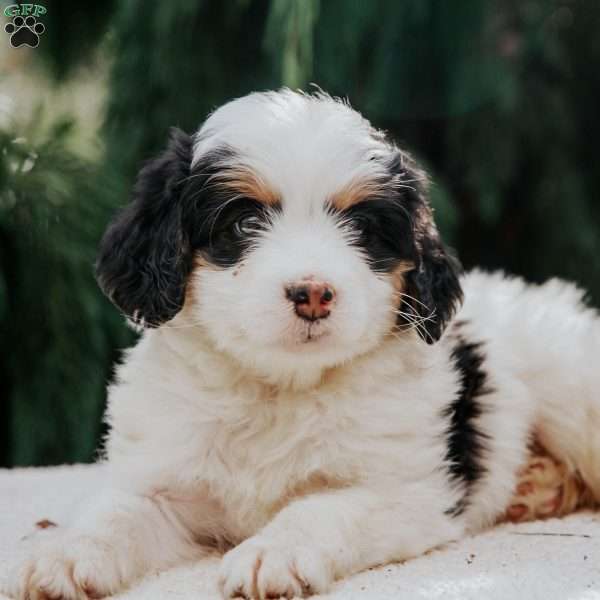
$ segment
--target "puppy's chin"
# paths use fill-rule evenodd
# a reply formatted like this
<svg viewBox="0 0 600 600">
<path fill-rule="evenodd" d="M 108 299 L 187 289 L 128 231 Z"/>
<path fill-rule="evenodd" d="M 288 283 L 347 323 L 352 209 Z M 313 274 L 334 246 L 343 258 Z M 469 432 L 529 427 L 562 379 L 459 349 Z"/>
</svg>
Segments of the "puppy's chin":
<svg viewBox="0 0 600 600">
<path fill-rule="evenodd" d="M 231 356 L 244 368 L 275 385 L 282 387 L 292 387 L 299 388 L 316 385 L 327 371 L 348 363 L 358 357 L 376 349 L 381 342 L 380 337 L 368 336 L 353 340 L 345 339 L 331 328 L 314 325 L 293 336 L 287 335 L 278 340 L 267 343 L 247 338 L 244 342 L 233 345 L 222 345 L 221 349 Z"/>
<path fill-rule="evenodd" d="M 279 346 L 254 348 L 247 353 L 240 349 L 235 350 L 235 358 L 244 368 L 250 371 L 260 378 L 278 387 L 305 388 L 318 384 L 326 371 L 348 362 L 358 355 L 355 348 L 350 349 L 334 344 L 326 335 L 317 339 Z"/>
</svg>

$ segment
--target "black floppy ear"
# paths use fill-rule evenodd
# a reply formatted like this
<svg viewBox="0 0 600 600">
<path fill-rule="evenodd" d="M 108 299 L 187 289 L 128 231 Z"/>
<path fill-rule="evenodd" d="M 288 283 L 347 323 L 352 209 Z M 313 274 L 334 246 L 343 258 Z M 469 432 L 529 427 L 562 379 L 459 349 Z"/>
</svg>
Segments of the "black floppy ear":
<svg viewBox="0 0 600 600">
<path fill-rule="evenodd" d="M 414 269 L 404 275 L 404 294 L 401 309 L 407 316 L 399 315 L 399 324 L 403 325 L 418 322 L 416 330 L 427 343 L 432 344 L 439 340 L 446 326 L 463 300 L 463 294 L 460 282 L 462 268 L 458 260 L 442 241 L 433 218 L 433 213 L 427 198 L 429 182 L 426 175 L 409 155 L 402 153 L 396 161 L 402 193 L 402 200 L 411 222 Z"/>
<path fill-rule="evenodd" d="M 189 177 L 193 147 L 192 137 L 173 127 L 167 149 L 155 159 L 148 162 L 139 173 L 134 189 L 132 202 L 119 213 L 110 225 L 101 240 L 96 268 L 96 276 L 102 290 L 119 309 L 135 323 L 142 326 L 155 327 L 173 318 L 183 306 L 187 279 L 192 265 L 192 254 L 187 233 L 183 229 L 181 195 Z"/>
</svg>

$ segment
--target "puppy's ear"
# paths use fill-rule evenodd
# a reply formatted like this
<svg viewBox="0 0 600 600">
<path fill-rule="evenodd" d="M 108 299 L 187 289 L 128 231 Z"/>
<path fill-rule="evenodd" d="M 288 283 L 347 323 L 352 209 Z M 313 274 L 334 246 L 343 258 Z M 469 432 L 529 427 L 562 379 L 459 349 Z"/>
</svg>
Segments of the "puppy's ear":
<svg viewBox="0 0 600 600">
<path fill-rule="evenodd" d="M 398 171 L 403 204 L 406 208 L 411 222 L 414 269 L 404 275 L 404 293 L 401 310 L 406 316 L 399 315 L 398 322 L 402 325 L 418 322 L 416 329 L 419 334 L 427 343 L 432 344 L 439 340 L 448 322 L 453 316 L 463 299 L 463 294 L 460 282 L 462 268 L 458 260 L 442 241 L 434 221 L 432 210 L 427 199 L 429 183 L 426 174 L 419 168 L 411 157 L 402 153 L 396 162 Z"/>
<path fill-rule="evenodd" d="M 145 165 L 139 174 L 134 189 L 132 202 L 120 212 L 108 228 L 101 240 L 96 268 L 96 276 L 102 290 L 119 309 L 136 324 L 149 327 L 156 327 L 174 317 L 183 306 L 187 279 L 192 265 L 192 256 L 188 236 L 183 227 L 181 195 L 189 177 L 193 147 L 192 138 L 180 130 L 172 128 L 168 148 L 159 156 Z"/>
</svg>

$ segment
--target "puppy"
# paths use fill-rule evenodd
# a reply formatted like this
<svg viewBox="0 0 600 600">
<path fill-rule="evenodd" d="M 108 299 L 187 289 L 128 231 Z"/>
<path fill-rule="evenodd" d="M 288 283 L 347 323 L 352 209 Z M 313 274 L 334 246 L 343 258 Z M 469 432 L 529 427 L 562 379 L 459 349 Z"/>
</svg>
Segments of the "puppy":
<svg viewBox="0 0 600 600">
<path fill-rule="evenodd" d="M 224 550 L 219 584 L 224 598 L 288 598 L 325 592 L 334 580 L 377 564 L 407 559 L 493 524 L 507 510 L 533 438 L 581 480 L 594 498 L 600 497 L 600 376 L 592 358 L 600 353 L 600 319 L 583 304 L 581 291 L 556 279 L 540 287 L 478 271 L 462 277 L 458 263 L 440 239 L 427 198 L 427 177 L 414 160 L 345 103 L 323 94 L 309 95 L 285 91 L 249 94 L 216 110 L 193 137 L 173 129 L 167 150 L 141 170 L 131 203 L 117 216 L 102 240 L 97 267 L 99 284 L 118 309 L 144 331 L 137 345 L 127 352 L 109 392 L 105 454 L 108 483 L 68 526 L 45 533 L 14 578 L 13 591 L 19 598 L 96 598 L 116 593 L 147 573 L 199 558 L 214 548 Z"/>
</svg>

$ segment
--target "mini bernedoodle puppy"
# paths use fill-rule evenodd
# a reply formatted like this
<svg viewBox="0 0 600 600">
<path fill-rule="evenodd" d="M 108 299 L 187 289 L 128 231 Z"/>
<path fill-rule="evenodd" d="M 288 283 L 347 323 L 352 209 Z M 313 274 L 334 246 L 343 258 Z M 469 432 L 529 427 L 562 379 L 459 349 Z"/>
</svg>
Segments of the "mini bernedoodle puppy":
<svg viewBox="0 0 600 600">
<path fill-rule="evenodd" d="M 324 592 L 334 580 L 374 565 L 407 559 L 493 524 L 508 508 L 533 439 L 583 481 L 595 498 L 600 498 L 600 403 L 597 357 L 600 347 L 600 318 L 582 302 L 582 291 L 557 279 L 538 287 L 498 274 L 465 274 L 439 237 L 427 198 L 427 178 L 414 160 L 349 106 L 322 93 L 310 95 L 284 90 L 252 94 L 217 109 L 193 136 L 174 129 L 167 150 L 141 170 L 131 203 L 114 220 L 102 240 L 97 267 L 98 283 L 116 306 L 145 332 L 126 356 L 109 391 L 105 459 L 109 483 L 70 525 L 42 532 L 26 563 L 15 572 L 12 594 L 32 600 L 97 598 L 117 592 L 147 573 L 192 560 L 218 549 L 224 550 L 219 582 L 224 598 L 288 598 Z"/>
</svg>

